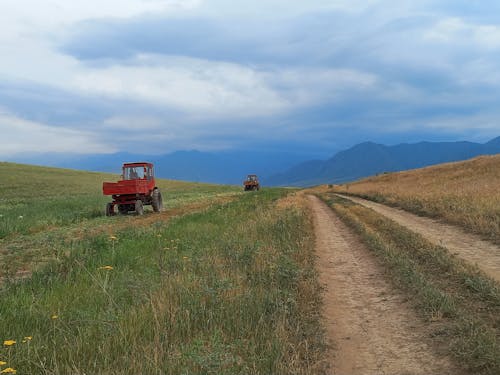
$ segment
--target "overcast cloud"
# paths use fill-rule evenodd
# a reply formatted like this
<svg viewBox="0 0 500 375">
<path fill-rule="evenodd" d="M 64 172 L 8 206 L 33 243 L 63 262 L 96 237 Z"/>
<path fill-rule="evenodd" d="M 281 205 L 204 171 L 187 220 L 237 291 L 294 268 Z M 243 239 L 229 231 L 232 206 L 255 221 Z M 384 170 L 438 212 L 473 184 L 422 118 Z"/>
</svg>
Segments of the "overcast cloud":
<svg viewBox="0 0 500 375">
<path fill-rule="evenodd" d="M 0 159 L 28 152 L 95 153 L 125 151 L 164 153 L 186 149 L 214 150 L 235 148 L 296 149 L 326 156 L 342 148 L 367 140 L 390 143 L 430 140 L 463 140 L 486 141 L 500 134 L 500 4 L 495 1 L 443 1 L 333 0 L 301 1 L 269 0 L 258 2 L 219 0 L 49 0 L 0 0 L 0 131 L 5 141 L 0 148 Z"/>
</svg>

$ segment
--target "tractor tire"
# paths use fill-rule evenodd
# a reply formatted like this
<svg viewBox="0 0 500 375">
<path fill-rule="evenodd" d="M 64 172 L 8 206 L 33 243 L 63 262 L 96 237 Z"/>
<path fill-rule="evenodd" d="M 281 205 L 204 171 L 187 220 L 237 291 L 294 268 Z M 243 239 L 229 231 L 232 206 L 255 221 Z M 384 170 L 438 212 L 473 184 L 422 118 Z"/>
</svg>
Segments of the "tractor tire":
<svg viewBox="0 0 500 375">
<path fill-rule="evenodd" d="M 129 210 L 128 205 L 124 205 L 120 204 L 119 206 L 118 204 L 118 210 L 120 214 L 125 215 L 127 214 Z"/>
<path fill-rule="evenodd" d="M 144 209 L 143 202 L 141 200 L 137 200 L 135 203 L 135 211 L 137 215 L 143 215 L 144 213 Z"/>
<path fill-rule="evenodd" d="M 105 212 L 106 216 L 114 216 L 115 214 L 114 209 L 114 205 L 111 203 L 107 203 L 106 206 L 106 210 Z"/>
<path fill-rule="evenodd" d="M 160 190 L 156 188 L 156 189 L 153 190 L 152 195 L 152 203 L 153 211 L 156 212 L 161 212 L 163 208 L 162 196 Z"/>
</svg>

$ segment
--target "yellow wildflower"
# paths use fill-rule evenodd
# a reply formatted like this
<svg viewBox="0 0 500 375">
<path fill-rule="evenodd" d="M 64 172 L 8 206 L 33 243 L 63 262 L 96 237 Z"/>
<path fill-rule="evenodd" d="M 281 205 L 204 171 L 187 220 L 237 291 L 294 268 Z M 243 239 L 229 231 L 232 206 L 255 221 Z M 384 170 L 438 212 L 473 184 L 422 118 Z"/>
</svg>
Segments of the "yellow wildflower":
<svg viewBox="0 0 500 375">
<path fill-rule="evenodd" d="M 51 316 L 51 319 L 56 320 L 54 319 L 58 319 L 58 315 L 55 314 Z"/>
<path fill-rule="evenodd" d="M 183 256 L 183 257 L 184 260 L 188 260 L 190 258 L 186 256 Z"/>
<path fill-rule="evenodd" d="M 11 346 L 17 343 L 16 342 L 15 340 L 5 340 L 4 343 L 5 346 Z"/>
<path fill-rule="evenodd" d="M 99 268 L 99 269 L 104 270 L 112 270 L 113 268 L 112 266 L 108 265 L 100 267 Z"/>
<path fill-rule="evenodd" d="M 21 341 L 24 343 L 25 343 L 32 340 L 32 336 L 27 336 Z"/>
<path fill-rule="evenodd" d="M 0 372 L 1 373 L 7 374 L 8 373 L 12 374 L 16 374 L 17 371 L 14 369 L 10 367 L 8 367 L 1 371 Z"/>
<path fill-rule="evenodd" d="M 3 366 L 7 364 L 8 363 L 4 361 L 0 361 L 0 366 Z"/>
<path fill-rule="evenodd" d="M 117 240 L 117 237 L 113 235 L 112 235 L 108 238 L 113 241 Z"/>
</svg>

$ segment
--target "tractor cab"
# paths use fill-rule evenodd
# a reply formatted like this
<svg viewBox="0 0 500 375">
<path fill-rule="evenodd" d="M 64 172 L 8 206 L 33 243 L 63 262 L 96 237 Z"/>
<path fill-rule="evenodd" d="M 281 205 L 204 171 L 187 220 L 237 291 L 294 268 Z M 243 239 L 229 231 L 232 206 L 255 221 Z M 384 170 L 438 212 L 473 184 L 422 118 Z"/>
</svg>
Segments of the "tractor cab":
<svg viewBox="0 0 500 375">
<path fill-rule="evenodd" d="M 149 163 L 127 163 L 123 165 L 122 176 L 123 180 L 130 180 L 145 179 L 150 180 L 154 178 L 154 172 L 153 165 Z"/>
<path fill-rule="evenodd" d="M 244 182 L 243 181 L 244 190 L 247 191 L 259 190 L 260 188 L 260 184 L 257 175 L 253 174 L 249 174 Z"/>
</svg>

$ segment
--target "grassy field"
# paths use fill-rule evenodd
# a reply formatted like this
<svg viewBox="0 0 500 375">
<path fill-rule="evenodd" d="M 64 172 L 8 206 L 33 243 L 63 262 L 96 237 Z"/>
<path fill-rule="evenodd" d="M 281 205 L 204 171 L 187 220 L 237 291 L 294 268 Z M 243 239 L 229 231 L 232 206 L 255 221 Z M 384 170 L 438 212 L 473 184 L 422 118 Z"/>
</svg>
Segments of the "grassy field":
<svg viewBox="0 0 500 375">
<path fill-rule="evenodd" d="M 105 205 L 111 198 L 102 195 L 102 181 L 115 181 L 119 179 L 118 175 L 49 168 L 9 163 L 0 163 L 0 239 L 13 235 L 36 233 L 52 227 L 58 227 L 86 221 L 102 217 Z M 191 183 L 158 179 L 158 184 L 165 198 L 165 203 L 168 208 L 178 207 L 184 204 L 212 196 L 235 193 L 241 191 L 238 187 Z"/>
<path fill-rule="evenodd" d="M 339 197 L 331 193 L 319 194 L 346 223 L 356 231 L 385 267 L 392 282 L 405 293 L 433 330 L 432 336 L 437 346 L 444 348 L 474 374 L 500 374 L 500 286 L 481 272 L 474 266 L 466 263 L 451 255 L 446 249 L 432 244 L 419 235 L 378 214 L 371 210 Z"/>
<path fill-rule="evenodd" d="M 494 156 L 484 156 L 463 162 L 451 163 L 410 171 L 386 174 L 352 183 L 335 187 L 335 191 L 356 195 L 380 202 L 400 207 L 419 214 L 443 219 L 451 223 L 459 225 L 470 231 L 477 233 L 500 244 L 500 155 Z"/>
<path fill-rule="evenodd" d="M 5 193 L 1 205 L 4 219 L 17 223 L 4 226 L 4 237 L 0 244 L 9 263 L 28 253 L 34 255 L 22 261 L 26 263 L 41 261 L 35 245 L 42 243 L 43 262 L 24 278 L 12 272 L 3 281 L 0 297 L 0 340 L 5 343 L 0 350 L 1 369 L 14 368 L 18 374 L 312 374 L 322 372 L 323 335 L 319 322 L 320 290 L 316 278 L 310 217 L 300 207 L 282 207 L 276 203 L 290 191 L 279 189 L 264 189 L 257 193 L 240 193 L 241 188 L 162 181 L 167 211 L 166 215 L 149 213 L 141 217 L 102 217 L 105 200 L 100 195 L 101 181 L 115 176 L 2 164 L 0 168 L 0 189 Z"/>
</svg>

